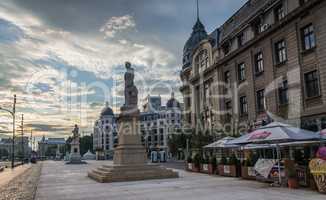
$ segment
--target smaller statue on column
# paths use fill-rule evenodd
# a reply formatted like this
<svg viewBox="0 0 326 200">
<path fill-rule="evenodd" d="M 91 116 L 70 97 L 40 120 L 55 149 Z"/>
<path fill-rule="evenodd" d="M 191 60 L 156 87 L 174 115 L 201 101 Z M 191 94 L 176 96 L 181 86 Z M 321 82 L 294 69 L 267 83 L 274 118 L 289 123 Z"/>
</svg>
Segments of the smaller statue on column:
<svg viewBox="0 0 326 200">
<path fill-rule="evenodd" d="M 79 128 L 77 124 L 76 124 L 72 132 L 73 133 L 72 140 L 70 144 L 71 145 L 70 156 L 69 162 L 66 164 L 83 164 L 86 162 L 82 162 L 80 152 L 80 147 L 79 136 L 80 138 L 79 132 Z"/>
</svg>

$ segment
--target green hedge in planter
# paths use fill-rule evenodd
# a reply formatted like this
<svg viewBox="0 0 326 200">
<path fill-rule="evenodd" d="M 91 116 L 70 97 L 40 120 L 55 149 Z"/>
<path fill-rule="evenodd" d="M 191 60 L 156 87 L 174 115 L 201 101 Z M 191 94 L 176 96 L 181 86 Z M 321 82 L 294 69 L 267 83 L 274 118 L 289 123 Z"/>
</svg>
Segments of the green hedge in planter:
<svg viewBox="0 0 326 200">
<path fill-rule="evenodd" d="M 196 154 L 194 158 L 193 163 L 194 163 L 196 168 L 200 168 L 200 164 L 202 163 L 202 158 L 200 154 Z"/>
<path fill-rule="evenodd" d="M 217 160 L 215 156 L 214 156 L 210 158 L 210 163 L 214 169 L 215 167 L 216 169 L 217 164 Z"/>
<path fill-rule="evenodd" d="M 223 156 L 221 159 L 219 164 L 222 165 L 227 165 L 227 161 L 226 157 Z"/>
<path fill-rule="evenodd" d="M 238 165 L 238 161 L 239 162 L 235 155 L 236 154 L 232 154 L 229 160 L 228 165 Z"/>
<path fill-rule="evenodd" d="M 209 164 L 209 158 L 205 158 L 203 159 L 202 160 L 202 164 Z"/>
</svg>

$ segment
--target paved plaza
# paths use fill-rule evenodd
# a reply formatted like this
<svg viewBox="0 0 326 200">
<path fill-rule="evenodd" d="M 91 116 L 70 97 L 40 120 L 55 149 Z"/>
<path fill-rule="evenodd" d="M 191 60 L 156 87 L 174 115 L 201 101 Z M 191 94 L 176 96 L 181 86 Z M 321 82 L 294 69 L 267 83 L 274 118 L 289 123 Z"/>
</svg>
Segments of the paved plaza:
<svg viewBox="0 0 326 200">
<path fill-rule="evenodd" d="M 266 184 L 259 183 L 255 181 L 244 181 L 238 179 L 204 175 L 205 174 L 189 173 L 182 170 L 178 170 L 182 178 L 176 179 L 142 181 L 136 182 L 108 183 L 102 184 L 89 179 L 86 175 L 88 170 L 103 164 L 109 164 L 109 162 L 103 161 L 92 161 L 85 165 L 66 165 L 62 162 L 48 161 L 43 164 L 41 176 L 38 187 L 36 197 L 37 200 L 56 200 L 67 199 L 71 200 L 75 199 L 94 200 L 158 200 L 169 199 L 220 200 L 250 200 L 254 199 L 275 200 L 307 200 L 325 200 L 325 196 L 309 190 L 290 190 L 286 188 L 273 188 Z"/>
</svg>

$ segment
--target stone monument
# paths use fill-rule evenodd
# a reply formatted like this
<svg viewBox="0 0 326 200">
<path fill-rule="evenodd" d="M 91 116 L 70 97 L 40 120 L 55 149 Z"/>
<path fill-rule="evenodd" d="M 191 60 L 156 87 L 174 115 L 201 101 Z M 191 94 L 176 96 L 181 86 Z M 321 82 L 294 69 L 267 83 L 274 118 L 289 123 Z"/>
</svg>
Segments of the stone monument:
<svg viewBox="0 0 326 200">
<path fill-rule="evenodd" d="M 134 70 L 128 61 L 126 64 L 126 72 L 124 76 L 125 85 L 125 89 L 124 93 L 125 97 L 125 104 L 121 107 L 120 114 L 118 118 L 119 138 L 119 144 L 115 150 L 114 157 L 114 165 L 106 165 L 88 172 L 89 177 L 99 182 L 108 182 L 131 181 L 153 179 L 178 178 L 178 173 L 164 168 L 158 165 L 147 164 L 147 160 L 146 151 L 141 142 L 141 136 L 139 133 L 139 115 L 140 113 L 138 109 L 138 91 L 134 83 Z"/>
<path fill-rule="evenodd" d="M 69 161 L 65 164 L 86 164 L 84 163 L 86 162 L 82 161 L 80 153 L 80 149 L 79 134 L 79 130 L 78 125 L 75 125 L 73 132 L 72 130 L 73 135 L 71 143 L 70 142 L 71 148 L 69 157 Z"/>
</svg>

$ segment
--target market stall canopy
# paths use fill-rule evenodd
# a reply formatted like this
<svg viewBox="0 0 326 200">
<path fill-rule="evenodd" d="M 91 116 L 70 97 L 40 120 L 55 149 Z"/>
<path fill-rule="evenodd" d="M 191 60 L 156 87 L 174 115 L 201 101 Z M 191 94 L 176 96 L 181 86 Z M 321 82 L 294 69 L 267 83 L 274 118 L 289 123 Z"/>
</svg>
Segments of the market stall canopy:
<svg viewBox="0 0 326 200">
<path fill-rule="evenodd" d="M 254 131 L 229 142 L 229 144 L 239 144 L 262 143 L 278 143 L 295 141 L 316 140 L 320 139 L 319 135 L 313 132 L 298 128 L 290 125 L 277 122 L 273 122 Z"/>
<path fill-rule="evenodd" d="M 224 138 L 223 138 L 211 144 L 204 146 L 205 149 L 223 148 L 235 148 L 239 147 L 239 145 L 231 144 L 228 143 L 236 138 L 230 137 L 226 137 Z"/>
</svg>

